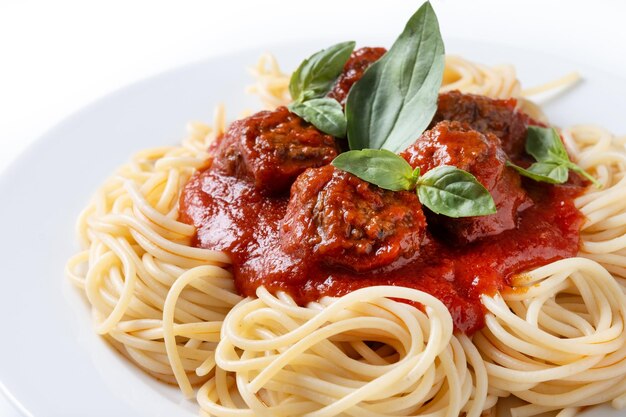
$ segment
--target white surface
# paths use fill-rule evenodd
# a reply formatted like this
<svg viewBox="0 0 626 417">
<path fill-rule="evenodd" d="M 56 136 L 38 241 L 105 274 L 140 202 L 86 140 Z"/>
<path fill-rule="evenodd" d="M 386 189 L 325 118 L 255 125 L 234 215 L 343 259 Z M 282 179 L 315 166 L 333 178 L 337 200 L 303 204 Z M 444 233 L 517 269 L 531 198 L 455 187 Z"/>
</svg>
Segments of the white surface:
<svg viewBox="0 0 626 417">
<path fill-rule="evenodd" d="M 256 51 L 230 66 L 223 60 L 213 65 L 205 63 L 125 91 L 90 109 L 52 133 L 0 179 L 1 217 L 0 253 L 10 254 L 3 271 L 5 289 L 0 294 L 1 323 L 3 331 L 0 365 L 0 380 L 12 388 L 6 369 L 18 370 L 22 396 L 27 395 L 41 416 L 88 414 L 82 406 L 89 400 L 97 408 L 88 415 L 168 414 L 179 410 L 176 393 L 168 390 L 169 400 L 161 401 L 162 387 L 130 368 L 88 331 L 89 320 L 83 314 L 85 306 L 63 279 L 61 267 L 73 248 L 72 224 L 74 217 L 98 182 L 115 166 L 123 162 L 135 148 L 174 142 L 181 136 L 185 119 L 209 117 L 211 106 L 221 100 L 241 106 L 240 86 L 248 80 L 242 66 L 255 60 Z M 154 1 L 56 2 L 6 1 L 0 6 L 0 170 L 41 133 L 72 112 L 108 92 L 157 72 L 233 49 L 319 37 L 319 33 L 333 41 L 355 39 L 361 43 L 385 33 L 385 40 L 397 33 L 418 2 L 360 1 L 358 10 L 351 10 L 356 2 L 316 0 L 314 10 L 305 10 L 304 3 L 267 0 L 260 2 Z M 570 55 L 619 75 L 626 73 L 626 24 L 626 4 L 618 1 L 539 1 L 511 2 L 478 0 L 468 1 L 434 1 L 445 38 L 460 37 L 521 46 L 557 55 Z M 621 133 L 626 133 L 624 84 L 612 89 L 609 77 L 587 70 L 585 75 L 591 80 L 548 110 L 557 123 L 598 121 Z M 521 64 L 521 78 L 530 85 L 571 69 L 570 64 L 535 54 L 526 57 L 497 48 L 477 49 L 464 52 L 490 62 L 511 61 Z M 47 217 L 35 221 L 42 211 L 27 206 L 34 196 L 15 188 L 28 182 L 41 188 Z M 23 325 L 36 318 L 50 322 L 36 326 L 43 337 L 32 340 L 33 333 Z M 211 85 L 210 71 L 224 71 L 227 81 Z M 79 381 L 75 389 L 93 388 L 90 393 L 78 395 L 70 389 L 72 381 Z M 138 407 L 154 404 L 155 410 L 128 410 L 128 403 Z M 38 251 L 36 264 L 24 258 L 34 248 Z M 8 406 L 0 401 L 0 416 L 11 416 Z M 72 354 L 76 355 L 67 369 L 59 366 Z M 40 408 L 47 404 L 61 404 L 64 408 Z M 56 156 L 67 163 L 58 164 L 50 158 Z M 41 356 L 45 345 L 52 353 Z M 298 56 L 312 51 L 303 47 Z"/>
<path fill-rule="evenodd" d="M 102 95 L 129 83 L 184 63 L 245 46 L 262 45 L 273 42 L 315 38 L 320 32 L 343 40 L 353 37 L 354 32 L 387 33 L 389 28 L 397 31 L 420 1 L 392 0 L 369 0 L 353 1 L 319 0 L 309 2 L 276 0 L 226 1 L 189 0 L 183 1 L 142 0 L 70 1 L 0 0 L 0 170 L 35 138 L 61 119 Z M 549 53 L 571 54 L 616 72 L 626 70 L 626 2 L 618 0 L 536 0 L 514 1 L 490 0 L 434 0 L 444 35 L 529 47 Z"/>
</svg>

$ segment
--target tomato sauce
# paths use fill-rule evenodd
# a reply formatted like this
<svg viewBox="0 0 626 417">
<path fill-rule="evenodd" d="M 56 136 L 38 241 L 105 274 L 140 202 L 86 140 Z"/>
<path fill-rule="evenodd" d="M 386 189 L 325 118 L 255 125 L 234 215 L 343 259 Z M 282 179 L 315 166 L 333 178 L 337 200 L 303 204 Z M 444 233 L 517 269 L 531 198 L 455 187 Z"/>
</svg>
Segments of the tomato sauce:
<svg viewBox="0 0 626 417">
<path fill-rule="evenodd" d="M 279 225 L 287 210 L 288 196 L 268 197 L 257 191 L 249 182 L 208 169 L 196 175 L 186 187 L 181 200 L 181 211 L 183 220 L 199 228 L 193 245 L 225 251 L 231 255 L 237 290 L 244 295 L 253 296 L 257 287 L 263 285 L 271 291 L 286 291 L 300 304 L 316 300 L 323 296 L 339 296 L 359 288 L 376 285 L 395 285 L 420 289 L 433 295 L 445 303 L 452 315 L 456 329 L 470 334 L 484 326 L 484 310 L 480 302 L 480 294 L 492 294 L 508 285 L 513 275 L 559 259 L 575 256 L 579 247 L 579 230 L 583 219 L 572 200 L 583 191 L 580 182 L 557 186 L 539 184 L 524 180 L 524 186 L 535 204 L 520 214 L 518 228 L 461 247 L 438 237 L 438 230 L 430 230 L 423 241 L 418 258 L 404 265 L 395 265 L 368 272 L 356 273 L 341 267 L 333 267 L 286 254 L 279 243 Z"/>
<path fill-rule="evenodd" d="M 498 211 L 494 215 L 456 219 L 439 216 L 422 207 L 415 195 L 407 191 L 395 192 L 384 190 L 328 165 L 341 150 L 341 143 L 321 133 L 283 107 L 270 112 L 265 111 L 233 123 L 211 148 L 212 160 L 209 168 L 194 175 L 184 189 L 180 199 L 180 220 L 198 228 L 192 245 L 223 251 L 231 256 L 236 288 L 241 295 L 253 296 L 260 285 L 273 292 L 284 291 L 302 305 L 325 296 L 340 296 L 359 288 L 378 285 L 393 285 L 419 289 L 436 297 L 448 307 L 457 330 L 470 334 L 484 327 L 484 309 L 479 298 L 484 294 L 491 295 L 509 286 L 514 275 L 560 259 L 576 256 L 579 249 L 579 231 L 584 218 L 574 205 L 574 199 L 584 191 L 585 183 L 573 172 L 565 185 L 551 185 L 522 178 L 505 164 L 508 158 L 525 167 L 532 162 L 523 150 L 527 125 L 538 124 L 516 109 L 516 100 L 495 100 L 484 97 L 451 92 L 440 95 L 438 110 L 430 129 L 401 155 L 414 167 L 419 166 L 423 172 L 442 164 L 455 165 L 472 173 L 491 193 Z M 385 50 L 367 48 L 354 52 L 332 93 L 341 100 L 369 63 L 379 58 Z"/>
</svg>

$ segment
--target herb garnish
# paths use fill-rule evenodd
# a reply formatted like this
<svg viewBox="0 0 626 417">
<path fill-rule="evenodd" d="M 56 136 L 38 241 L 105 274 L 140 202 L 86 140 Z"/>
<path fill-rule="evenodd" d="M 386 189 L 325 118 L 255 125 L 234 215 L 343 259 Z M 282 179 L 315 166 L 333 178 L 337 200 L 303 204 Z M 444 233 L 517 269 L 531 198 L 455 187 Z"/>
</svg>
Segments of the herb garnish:
<svg viewBox="0 0 626 417">
<path fill-rule="evenodd" d="M 488 190 L 469 173 L 453 166 L 439 166 L 420 176 L 419 168 L 413 170 L 408 162 L 393 152 L 400 152 L 415 141 L 428 126 L 437 108 L 437 101 L 444 71 L 444 47 L 435 13 L 428 1 L 410 18 L 404 30 L 387 53 L 378 61 L 365 71 L 362 78 L 353 85 L 348 96 L 346 106 L 347 132 L 351 151 L 341 154 L 332 162 L 334 166 L 382 188 L 394 191 L 415 189 L 421 203 L 436 213 L 456 218 L 492 214 L 496 212 L 496 206 Z"/>
<path fill-rule="evenodd" d="M 400 152 L 415 141 L 428 126 L 436 112 L 438 95 L 443 76 L 444 66 L 444 47 L 436 15 L 430 3 L 426 1 L 408 21 L 404 30 L 386 54 L 366 70 L 361 79 L 353 85 L 347 98 L 346 111 L 349 144 L 351 149 L 385 149 L 395 152 Z"/>
<path fill-rule="evenodd" d="M 352 87 L 346 100 L 345 117 L 339 102 L 325 96 L 339 75 L 355 46 L 354 42 L 340 43 L 313 55 L 302 63 L 291 77 L 289 89 L 294 100 L 289 109 L 324 132 L 340 138 L 347 135 L 351 151 L 341 154 L 332 162 L 334 166 L 382 188 L 394 191 L 415 190 L 421 202 L 435 213 L 453 217 L 481 216 L 496 213 L 496 206 L 488 190 L 469 173 L 453 166 L 439 166 L 420 176 L 419 169 L 413 170 L 405 160 L 394 153 L 402 151 L 417 139 L 429 125 L 437 108 L 437 101 L 444 70 L 444 48 L 436 15 L 430 3 L 426 1 L 409 20 L 404 30 L 386 54 L 366 70 L 361 78 Z"/>
<path fill-rule="evenodd" d="M 435 213 L 455 218 L 488 215 L 496 212 L 496 207 L 492 197 L 487 190 L 472 174 L 452 166 L 437 166 L 421 176 L 419 168 L 413 170 L 409 163 L 397 154 L 387 150 L 364 149 L 342 153 L 333 160 L 332 165 L 356 176 L 381 188 L 394 191 L 406 190 L 407 191 L 416 190 L 420 202 Z"/>
<path fill-rule="evenodd" d="M 301 117 L 308 122 L 312 124 L 321 131 L 335 137 L 342 138 L 346 136 L 346 121 L 341 104 L 334 99 L 330 98 L 316 98 L 299 103 L 293 103 L 289 105 L 289 110 Z"/>
<path fill-rule="evenodd" d="M 298 68 L 291 76 L 289 90 L 294 101 L 288 106 L 291 111 L 315 126 L 321 131 L 336 137 L 346 137 L 346 120 L 341 106 L 335 99 L 324 97 L 330 90 L 335 81 L 341 73 L 355 46 L 355 42 L 351 41 L 337 44 L 316 53 L 302 62 Z"/>
<path fill-rule="evenodd" d="M 525 148 L 527 153 L 535 158 L 536 162 L 527 168 L 519 167 L 508 160 L 507 165 L 515 169 L 522 175 L 530 178 L 536 181 L 554 184 L 560 184 L 564 183 L 568 180 L 569 170 L 579 173 L 593 183 L 598 189 L 602 186 L 596 179 L 570 160 L 566 150 L 556 129 L 533 126 L 529 126 L 527 132 Z"/>
</svg>

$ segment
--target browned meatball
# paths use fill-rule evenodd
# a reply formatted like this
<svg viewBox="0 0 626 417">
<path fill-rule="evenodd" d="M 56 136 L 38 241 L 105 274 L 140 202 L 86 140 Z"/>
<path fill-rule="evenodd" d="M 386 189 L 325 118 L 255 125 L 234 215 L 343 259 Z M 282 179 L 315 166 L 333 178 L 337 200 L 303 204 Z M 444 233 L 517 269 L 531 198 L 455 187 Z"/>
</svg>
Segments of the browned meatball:
<svg viewBox="0 0 626 417">
<path fill-rule="evenodd" d="M 528 124 L 541 125 L 522 112 L 516 110 L 517 103 L 516 99 L 499 100 L 477 95 L 463 94 L 458 91 L 440 94 L 438 101 L 438 109 L 431 123 L 431 127 L 443 120 L 455 121 L 468 123 L 474 129 L 484 133 L 492 133 L 500 139 L 503 149 L 510 158 L 516 158 L 524 152 L 526 132 Z"/>
<path fill-rule="evenodd" d="M 262 111 L 231 124 L 228 130 L 215 144 L 211 150 L 213 156 L 213 167 L 229 175 L 252 179 L 256 188 L 272 195 L 286 193 L 297 176 L 307 168 L 328 165 L 337 155 L 340 149 L 332 136 L 324 134 L 284 107 L 280 107 L 274 111 Z"/>
<path fill-rule="evenodd" d="M 489 190 L 496 204 L 497 212 L 493 215 L 453 219 L 442 216 L 429 215 L 429 224 L 443 229 L 459 243 L 468 243 L 487 236 L 491 236 L 516 227 L 518 211 L 527 208 L 532 202 L 521 187 L 519 175 L 505 165 L 506 157 L 500 145 L 500 140 L 491 133 L 484 134 L 463 123 L 444 121 L 424 133 L 417 141 L 401 154 L 414 168 L 419 166 L 422 174 L 440 165 L 452 165 L 469 172 L 475 176 L 479 182 Z"/>
<path fill-rule="evenodd" d="M 425 232 L 426 223 L 419 200 L 414 192 L 395 192 L 384 190 L 360 179 L 353 175 L 330 166 L 307 170 L 294 182 L 286 214 L 281 225 L 281 245 L 286 252 L 302 258 L 309 257 L 327 265 L 335 265 L 362 272 L 386 266 L 401 258 L 410 259 L 417 255 Z"/>
<path fill-rule="evenodd" d="M 383 56 L 386 52 L 386 48 L 374 47 L 365 47 L 357 50 L 352 53 L 349 59 L 346 63 L 343 71 L 330 92 L 328 96 L 335 99 L 344 106 L 350 89 L 354 83 L 360 79 L 367 68 Z"/>
</svg>

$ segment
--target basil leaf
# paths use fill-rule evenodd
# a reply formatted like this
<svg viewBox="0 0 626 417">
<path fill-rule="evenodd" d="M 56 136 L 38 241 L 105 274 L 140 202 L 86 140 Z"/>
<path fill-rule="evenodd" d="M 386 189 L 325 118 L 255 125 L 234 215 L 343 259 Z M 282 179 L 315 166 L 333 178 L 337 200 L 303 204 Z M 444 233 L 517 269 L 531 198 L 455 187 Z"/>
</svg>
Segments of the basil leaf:
<svg viewBox="0 0 626 417">
<path fill-rule="evenodd" d="M 417 194 L 421 203 L 437 214 L 441 214 L 451 217 L 461 217 L 478 216 L 492 214 L 496 212 L 495 204 L 487 189 L 478 182 L 474 176 L 467 172 L 452 166 L 439 166 L 426 173 L 423 177 L 419 177 L 420 168 L 413 169 L 402 157 L 387 150 L 364 149 L 350 151 L 339 155 L 333 160 L 332 165 L 339 169 L 346 171 L 366 181 L 385 189 L 394 191 L 409 190 L 417 187 Z"/>
<path fill-rule="evenodd" d="M 409 20 L 404 30 L 387 53 L 382 58 L 367 69 L 361 79 L 354 84 L 349 93 L 346 104 L 346 110 L 349 144 L 351 149 L 374 148 L 399 152 L 415 141 L 430 123 L 437 107 L 438 92 L 442 81 L 444 66 L 444 47 L 436 16 L 429 2 L 425 2 Z"/>
<path fill-rule="evenodd" d="M 571 162 L 570 162 L 566 165 L 569 169 L 574 171 L 581 175 L 594 184 L 597 188 L 601 188 L 602 184 L 595 178 L 588 173 L 579 166 Z"/>
<path fill-rule="evenodd" d="M 519 174 L 540 182 L 544 182 L 554 184 L 561 184 L 567 181 L 568 177 L 568 170 L 565 165 L 545 162 L 541 162 L 533 163 L 529 168 L 525 169 L 512 163 L 507 160 L 507 166 L 515 169 Z"/>
<path fill-rule="evenodd" d="M 527 130 L 526 141 L 526 152 L 535 158 L 539 162 L 550 162 L 554 163 L 561 162 L 569 162 L 569 158 L 566 150 L 557 131 L 553 128 L 547 128 L 536 126 L 529 126 Z"/>
<path fill-rule="evenodd" d="M 361 150 L 349 151 L 341 154 L 332 161 L 332 165 L 339 169 L 346 171 L 358 177 L 363 180 L 376 185 L 381 188 L 394 191 L 407 190 L 411 190 L 415 185 L 416 179 L 413 178 L 413 170 L 406 160 L 390 151 L 384 150 L 365 149 Z"/>
<path fill-rule="evenodd" d="M 312 124 L 321 131 L 335 137 L 345 137 L 346 133 L 346 122 L 342 107 L 335 99 L 327 98 L 318 98 L 299 103 L 297 102 L 288 105 L 289 110 L 301 117 L 308 122 Z"/>
<path fill-rule="evenodd" d="M 417 192 L 421 203 L 437 214 L 442 214 L 452 218 L 488 215 L 496 212 L 496 207 L 492 197 L 488 191 L 472 174 L 452 166 L 443 165 L 432 169 L 419 179 L 417 183 Z"/>
<path fill-rule="evenodd" d="M 600 188 L 601 184 L 592 176 L 576 164 L 570 161 L 567 151 L 556 129 L 552 128 L 546 128 L 535 126 L 529 126 L 527 132 L 525 148 L 527 153 L 534 157 L 538 162 L 531 165 L 527 170 L 510 163 L 507 164 L 517 170 L 520 174 L 539 181 L 557 184 L 566 182 L 568 178 L 568 170 L 575 171 L 593 183 L 596 187 Z"/>
<path fill-rule="evenodd" d="M 321 97 L 328 93 L 336 79 L 341 73 L 355 46 L 355 42 L 351 41 L 337 44 L 323 50 L 319 51 L 303 61 L 291 77 L 289 85 L 289 91 L 294 101 L 300 102 L 315 98 Z"/>
<path fill-rule="evenodd" d="M 419 179 L 421 172 L 420 167 L 416 167 L 413 171 L 412 174 L 412 178 L 413 182 L 417 182 L 418 178 Z"/>
</svg>

